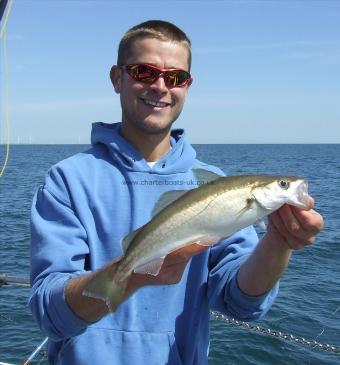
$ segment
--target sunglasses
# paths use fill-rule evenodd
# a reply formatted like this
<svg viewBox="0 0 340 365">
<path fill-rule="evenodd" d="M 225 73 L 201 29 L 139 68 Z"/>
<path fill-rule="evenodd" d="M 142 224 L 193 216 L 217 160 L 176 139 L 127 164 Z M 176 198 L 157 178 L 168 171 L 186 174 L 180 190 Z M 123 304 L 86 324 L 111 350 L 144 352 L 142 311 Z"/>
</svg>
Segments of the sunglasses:
<svg viewBox="0 0 340 365">
<path fill-rule="evenodd" d="M 179 87 L 183 87 L 189 84 L 190 85 L 192 81 L 192 78 L 189 72 L 179 69 L 165 69 L 159 68 L 153 65 L 147 64 L 127 64 L 119 67 L 126 70 L 129 75 L 135 80 L 142 83 L 151 84 L 155 82 L 162 75 L 166 86 L 170 88 Z"/>
</svg>

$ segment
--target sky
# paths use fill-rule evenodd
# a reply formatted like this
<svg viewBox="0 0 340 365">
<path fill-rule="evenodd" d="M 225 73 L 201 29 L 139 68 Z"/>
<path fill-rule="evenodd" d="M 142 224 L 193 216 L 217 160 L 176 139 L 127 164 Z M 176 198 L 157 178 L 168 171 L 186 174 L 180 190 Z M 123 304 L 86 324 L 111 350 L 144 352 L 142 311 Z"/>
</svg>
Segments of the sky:
<svg viewBox="0 0 340 365">
<path fill-rule="evenodd" d="M 15 0 L 8 18 L 6 44 L 1 43 L 2 56 L 6 50 L 8 63 L 10 143 L 90 143 L 91 123 L 99 121 L 110 123 L 121 121 L 119 97 L 113 90 L 109 77 L 109 69 L 115 64 L 118 44 L 125 31 L 144 20 L 160 19 L 172 22 L 184 30 L 192 41 L 193 53 L 192 73 L 194 81 L 189 91 L 184 111 L 173 126 L 186 129 L 191 143 L 340 143 L 340 1 L 289 0 L 285 1 L 264 0 L 234 1 L 113 1 Z M 5 142 L 4 116 L 1 112 L 0 142 Z M 1 67 L 1 98 L 5 95 L 3 84 L 6 75 Z"/>
</svg>

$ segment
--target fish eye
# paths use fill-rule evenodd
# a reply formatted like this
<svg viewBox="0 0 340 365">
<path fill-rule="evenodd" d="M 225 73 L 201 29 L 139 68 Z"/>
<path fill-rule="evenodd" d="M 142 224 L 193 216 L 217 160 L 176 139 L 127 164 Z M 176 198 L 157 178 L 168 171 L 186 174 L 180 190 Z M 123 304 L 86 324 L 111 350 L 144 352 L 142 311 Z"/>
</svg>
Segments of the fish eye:
<svg viewBox="0 0 340 365">
<path fill-rule="evenodd" d="M 284 180 L 279 180 L 278 183 L 281 188 L 285 190 L 287 190 L 289 188 L 290 184 L 291 183 L 287 180 L 282 179 Z"/>
</svg>

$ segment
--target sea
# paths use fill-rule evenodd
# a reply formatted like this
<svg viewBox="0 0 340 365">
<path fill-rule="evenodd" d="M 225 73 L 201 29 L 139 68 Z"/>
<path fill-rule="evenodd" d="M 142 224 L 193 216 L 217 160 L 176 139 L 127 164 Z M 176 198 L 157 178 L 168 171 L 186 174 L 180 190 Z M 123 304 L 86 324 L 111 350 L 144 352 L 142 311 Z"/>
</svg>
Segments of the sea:
<svg viewBox="0 0 340 365">
<path fill-rule="evenodd" d="M 299 251 L 294 252 L 287 270 L 280 282 L 280 290 L 277 300 L 264 319 L 257 321 L 256 325 L 298 337 L 340 347 L 340 145 L 308 145 L 223 145 L 194 145 L 199 159 L 218 166 L 228 175 L 259 174 L 297 175 L 307 178 L 309 182 L 309 192 L 315 198 L 316 208 L 324 217 L 325 226 L 314 244 Z M 10 149 L 9 162 L 0 182 L 0 272 L 26 279 L 29 275 L 29 222 L 32 197 L 50 166 L 67 157 L 88 148 L 86 145 L 12 145 Z M 314 347 L 303 346 L 297 341 L 288 341 L 255 331 L 220 320 L 211 319 L 210 365 L 340 365 L 340 353 L 327 352 Z M 22 364 L 45 337 L 34 321 L 27 307 L 28 289 L 16 286 L 1 286 L 0 291 L 0 362 L 15 364 Z M 42 351 L 31 364 L 47 364 L 46 357 Z M 5 146 L 0 146 L 0 164 L 5 159 Z M 259 235 L 265 233 L 258 228 Z"/>
</svg>

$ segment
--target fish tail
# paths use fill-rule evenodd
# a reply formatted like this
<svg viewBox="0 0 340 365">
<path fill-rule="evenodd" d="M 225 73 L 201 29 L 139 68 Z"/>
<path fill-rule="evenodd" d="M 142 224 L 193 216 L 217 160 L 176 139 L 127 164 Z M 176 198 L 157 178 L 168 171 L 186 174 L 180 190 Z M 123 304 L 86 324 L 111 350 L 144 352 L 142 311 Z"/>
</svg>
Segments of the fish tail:
<svg viewBox="0 0 340 365">
<path fill-rule="evenodd" d="M 83 292 L 83 295 L 103 300 L 106 304 L 111 312 L 115 312 L 118 306 L 122 303 L 128 280 L 123 281 L 118 283 L 114 282 L 110 273 L 104 271 L 100 273 L 88 284 Z"/>
</svg>

